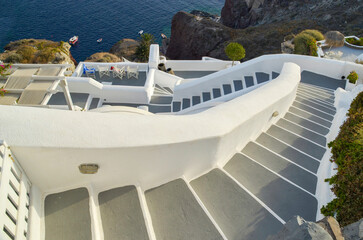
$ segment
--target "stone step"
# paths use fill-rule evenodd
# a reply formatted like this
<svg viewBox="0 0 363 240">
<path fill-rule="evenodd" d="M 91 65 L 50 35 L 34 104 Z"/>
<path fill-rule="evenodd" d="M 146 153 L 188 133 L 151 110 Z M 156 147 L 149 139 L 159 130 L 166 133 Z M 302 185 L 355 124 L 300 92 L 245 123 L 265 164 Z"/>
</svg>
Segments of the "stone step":
<svg viewBox="0 0 363 240">
<path fill-rule="evenodd" d="M 292 105 L 293 106 L 317 116 L 326 120 L 331 121 L 333 120 L 334 116 L 321 111 L 316 109 L 312 107 L 301 103 L 296 101 L 294 101 Z"/>
<path fill-rule="evenodd" d="M 191 182 L 191 185 L 211 215 L 228 239 L 244 239 L 246 240 L 265 239 L 271 234 L 278 232 L 282 225 L 276 218 L 259 203 L 236 183 L 219 169 L 215 169 Z"/>
<path fill-rule="evenodd" d="M 305 95 L 311 97 L 309 98 L 314 98 L 321 101 L 327 102 L 328 104 L 332 104 L 333 106 L 334 102 L 334 97 L 329 97 L 312 92 L 304 89 L 298 88 L 297 93 Z"/>
<path fill-rule="evenodd" d="M 304 87 L 311 89 L 317 90 L 319 91 L 323 91 L 329 94 L 334 94 L 335 89 L 330 89 L 322 87 L 319 86 L 306 83 L 300 82 L 299 86 Z"/>
<path fill-rule="evenodd" d="M 246 88 L 253 86 L 254 86 L 254 81 L 252 76 L 245 76 L 244 78 L 245 80 Z"/>
<path fill-rule="evenodd" d="M 190 107 L 191 106 L 191 102 L 189 98 L 183 98 L 182 101 L 182 109 L 185 109 Z"/>
<path fill-rule="evenodd" d="M 257 142 L 275 153 L 280 155 L 301 166 L 313 172 L 313 173 L 317 173 L 317 171 L 319 167 L 319 162 L 311 157 L 295 149 L 280 141 L 265 133 L 263 133 L 256 139 L 256 143 Z"/>
<path fill-rule="evenodd" d="M 205 102 L 211 100 L 211 93 L 209 92 L 203 92 L 202 94 L 202 98 L 203 102 Z"/>
<path fill-rule="evenodd" d="M 336 110 L 336 108 L 335 108 L 333 103 L 330 103 L 319 99 L 313 96 L 306 94 L 302 94 L 304 93 L 297 92 L 297 96 L 313 102 L 324 106 L 333 109 L 331 110 Z"/>
<path fill-rule="evenodd" d="M 212 90 L 213 94 L 213 98 L 217 98 L 221 96 L 221 90 L 218 88 L 213 88 Z"/>
<path fill-rule="evenodd" d="M 89 201 L 89 194 L 86 188 L 80 188 L 49 195 L 45 198 L 44 203 L 45 235 L 45 240 L 59 240 L 72 239 L 87 240 L 92 239 L 91 221 Z"/>
<path fill-rule="evenodd" d="M 169 105 L 149 105 L 149 112 L 156 113 L 166 113 L 171 112 L 171 106 Z"/>
<path fill-rule="evenodd" d="M 156 239 L 178 239 L 182 240 L 197 239 L 223 239 L 211 221 L 201 207 L 184 181 L 180 179 L 177 179 L 161 186 L 149 190 L 144 193 L 152 221 L 153 228 L 155 233 Z"/>
<path fill-rule="evenodd" d="M 172 101 L 172 96 L 155 96 L 155 95 L 151 97 L 150 104 L 170 104 Z"/>
<path fill-rule="evenodd" d="M 325 135 L 329 133 L 329 129 L 313 122 L 313 121 L 308 120 L 298 116 L 289 112 L 288 111 L 284 117 L 284 118 L 299 125 L 309 129 L 320 134 Z"/>
<path fill-rule="evenodd" d="M 266 82 L 270 80 L 270 78 L 269 74 L 262 72 L 256 72 L 255 75 L 256 75 L 257 83 L 260 84 L 264 82 Z"/>
<path fill-rule="evenodd" d="M 333 115 L 335 115 L 336 112 L 335 109 L 331 109 L 331 107 L 328 107 L 324 106 L 321 104 L 305 99 L 298 96 L 297 96 L 295 100 L 299 102 L 310 106 L 323 112 Z"/>
<path fill-rule="evenodd" d="M 273 79 L 277 78 L 280 74 L 281 73 L 273 72 L 272 73 L 272 79 Z"/>
<path fill-rule="evenodd" d="M 280 217 L 285 221 L 287 221 L 295 215 L 300 215 L 305 219 L 311 221 L 315 221 L 317 208 L 317 201 L 313 196 L 274 174 L 242 154 L 236 154 L 226 165 L 224 169 L 236 179 L 241 184 L 245 187 L 265 204 Z"/>
<path fill-rule="evenodd" d="M 230 94 L 232 91 L 231 85 L 229 84 L 223 84 L 222 86 L 224 95 Z"/>
<path fill-rule="evenodd" d="M 313 85 L 319 87 L 321 87 L 334 90 L 340 87 L 344 89 L 345 87 L 345 80 L 336 79 L 328 77 L 324 75 L 319 74 L 307 71 L 303 71 L 301 74 L 301 82 L 304 83 Z"/>
<path fill-rule="evenodd" d="M 139 197 L 135 186 L 124 186 L 126 187 L 117 188 L 102 192 L 98 194 L 100 214 L 101 215 L 104 238 L 108 240 L 129 239 L 129 240 L 136 239 L 145 240 L 149 239 L 145 223 L 143 214 L 141 209 Z"/>
<path fill-rule="evenodd" d="M 97 108 L 100 101 L 100 98 L 92 98 L 91 105 L 90 103 L 89 110 Z"/>
<path fill-rule="evenodd" d="M 317 159 L 321 160 L 326 150 L 325 148 L 306 139 L 304 139 L 275 125 L 272 125 L 268 130 L 266 133 L 282 141 L 287 144 L 288 144 L 301 151 Z"/>
<path fill-rule="evenodd" d="M 328 128 L 330 128 L 331 124 L 332 124 L 331 122 L 305 111 L 302 110 L 292 106 L 292 107 L 289 108 L 289 112 L 290 112 L 304 118 L 309 120 L 317 124 L 323 125 L 324 126 Z"/>
<path fill-rule="evenodd" d="M 181 102 L 177 101 L 176 101 L 172 103 L 172 106 L 173 112 L 179 112 L 181 109 Z"/>
<path fill-rule="evenodd" d="M 328 91 L 324 89 L 315 87 L 311 86 L 313 85 L 299 84 L 298 89 L 303 90 L 314 93 L 314 94 L 321 95 L 328 97 L 330 97 L 334 98 L 334 91 Z"/>
<path fill-rule="evenodd" d="M 313 194 L 315 194 L 317 179 L 315 175 L 292 163 L 281 157 L 269 150 L 254 142 L 249 142 L 241 152 L 251 159 L 263 165 L 273 171 L 298 185 Z"/>
<path fill-rule="evenodd" d="M 304 128 L 294 123 L 290 122 L 285 119 L 281 119 L 275 124 L 280 127 L 294 133 L 298 135 L 308 139 L 324 147 L 326 146 L 326 138 L 323 136 L 314 132 Z"/>
<path fill-rule="evenodd" d="M 171 94 L 173 94 L 173 90 L 171 88 L 167 87 L 163 87 L 164 89 L 165 90 Z"/>
<path fill-rule="evenodd" d="M 196 105 L 201 103 L 201 99 L 200 96 L 192 96 L 192 106 Z"/>
<path fill-rule="evenodd" d="M 234 86 L 234 90 L 237 91 L 242 90 L 243 89 L 243 85 L 242 80 L 234 80 L 233 82 Z"/>
</svg>

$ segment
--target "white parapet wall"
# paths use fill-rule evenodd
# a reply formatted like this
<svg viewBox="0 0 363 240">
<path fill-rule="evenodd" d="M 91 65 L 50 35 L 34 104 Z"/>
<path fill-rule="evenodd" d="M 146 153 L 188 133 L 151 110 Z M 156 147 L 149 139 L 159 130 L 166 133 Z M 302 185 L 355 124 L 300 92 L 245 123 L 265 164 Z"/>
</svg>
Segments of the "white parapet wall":
<svg viewBox="0 0 363 240">
<path fill-rule="evenodd" d="M 123 113 L 75 112 L 35 108 L 0 106 L 0 111 L 8 113 L 0 116 L 0 138 L 7 139 L 14 153 L 32 181 L 45 194 L 91 184 L 97 190 L 132 184 L 147 189 L 183 176 L 187 179 L 192 179 L 218 165 L 223 165 L 233 154 L 277 120 L 271 116 L 277 110 L 282 117 L 295 98 L 295 92 L 300 79 L 300 67 L 291 63 L 286 63 L 279 77 L 250 93 L 198 114 L 182 116 L 162 115 L 142 115 L 129 112 Z M 94 163 L 100 166 L 98 173 L 93 175 L 84 175 L 79 172 L 78 166 L 84 163 Z"/>
<path fill-rule="evenodd" d="M 199 95 L 203 92 L 209 92 L 213 87 L 220 88 L 224 84 L 231 84 L 233 80 L 243 79 L 244 76 L 253 76 L 254 78 L 256 72 L 264 72 L 269 74 L 273 71 L 276 72 L 280 72 L 284 62 L 293 62 L 300 66 L 301 71 L 309 71 L 327 76 L 332 78 L 339 79 L 343 76 L 348 76 L 350 72 L 355 70 L 358 74 L 362 82 L 363 76 L 363 66 L 353 63 L 307 56 L 288 54 L 273 55 L 265 55 L 230 68 L 224 69 L 220 71 L 195 80 L 183 83 L 174 87 L 174 100 L 179 101 L 184 98 L 189 98 L 194 95 Z"/>
</svg>

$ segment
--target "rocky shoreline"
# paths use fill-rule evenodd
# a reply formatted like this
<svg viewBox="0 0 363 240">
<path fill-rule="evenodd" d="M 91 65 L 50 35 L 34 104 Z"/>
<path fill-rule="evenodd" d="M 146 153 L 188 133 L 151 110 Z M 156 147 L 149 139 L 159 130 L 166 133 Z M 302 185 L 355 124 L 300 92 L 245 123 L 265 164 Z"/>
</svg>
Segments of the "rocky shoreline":
<svg viewBox="0 0 363 240">
<path fill-rule="evenodd" d="M 363 11 L 363 0 L 323 0 L 319 2 L 311 0 L 225 0 L 225 4 L 221 12 L 221 17 L 194 9 L 191 13 L 181 12 L 176 13 L 172 19 L 171 34 L 170 38 L 163 40 L 160 49 L 162 54 L 171 59 L 200 59 L 204 56 L 208 56 L 221 59 L 228 59 L 224 52 L 225 46 L 232 42 L 237 42 L 243 45 L 246 50 L 244 61 L 266 54 L 281 53 L 281 45 L 286 35 L 295 34 L 305 29 L 316 29 L 322 32 L 333 30 L 338 30 L 347 35 L 363 35 L 363 19 L 361 15 Z M 84 61 L 107 62 L 123 61 L 125 59 L 129 61 L 137 61 L 135 54 L 139 41 L 131 39 L 123 39 L 113 45 L 109 52 L 94 53 Z M 0 60 L 4 61 L 12 50 L 11 46 L 25 44 L 26 39 L 10 43 L 5 47 L 6 52 L 0 54 Z M 65 56 L 57 56 L 49 63 L 58 63 L 70 60 L 76 64 L 70 52 L 69 47 Z M 47 40 L 36 40 L 31 41 L 49 41 Z M 18 54 L 16 50 L 13 54 Z"/>
</svg>

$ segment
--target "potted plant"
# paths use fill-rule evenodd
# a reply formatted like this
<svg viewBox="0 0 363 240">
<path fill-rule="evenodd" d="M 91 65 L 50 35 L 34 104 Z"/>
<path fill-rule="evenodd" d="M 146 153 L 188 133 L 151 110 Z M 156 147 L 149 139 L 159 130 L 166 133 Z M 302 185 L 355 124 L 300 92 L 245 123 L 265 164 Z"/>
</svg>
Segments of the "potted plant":
<svg viewBox="0 0 363 240">
<path fill-rule="evenodd" d="M 0 66 L 0 77 L 5 77 L 9 75 L 10 75 L 11 71 L 11 67 L 12 67 L 10 63 L 1 63 Z"/>
<path fill-rule="evenodd" d="M 348 81 L 347 82 L 346 89 L 349 90 L 353 89 L 356 85 L 358 78 L 358 73 L 357 75 L 356 71 L 351 71 L 349 75 L 347 77 Z"/>
<path fill-rule="evenodd" d="M 0 97 L 3 97 L 5 94 L 6 93 L 8 92 L 2 87 L 0 89 Z"/>
</svg>

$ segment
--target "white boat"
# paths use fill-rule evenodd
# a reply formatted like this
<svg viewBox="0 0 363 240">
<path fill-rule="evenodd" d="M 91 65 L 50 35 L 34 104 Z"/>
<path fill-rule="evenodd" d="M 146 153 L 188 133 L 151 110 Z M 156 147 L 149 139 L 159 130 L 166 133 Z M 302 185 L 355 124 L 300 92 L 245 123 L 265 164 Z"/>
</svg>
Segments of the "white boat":
<svg viewBox="0 0 363 240">
<path fill-rule="evenodd" d="M 69 43 L 73 45 L 75 45 L 78 41 L 78 36 L 73 36 L 73 37 L 69 39 Z"/>
<path fill-rule="evenodd" d="M 137 33 L 140 35 L 142 35 L 144 31 L 142 30 L 141 30 Z"/>
<path fill-rule="evenodd" d="M 343 114 L 334 114 L 334 90 L 339 87 L 345 88 L 346 80 L 340 80 L 342 74 L 354 70 L 363 75 L 363 65 L 327 59 L 290 54 L 266 55 L 232 66 L 232 62 L 206 57 L 200 60 L 169 60 L 159 56 L 159 45 L 150 45 L 149 63 L 124 62 L 114 63 L 80 62 L 71 77 L 64 76 L 70 65 L 55 64 L 35 65 L 14 64 L 13 69 L 26 79 L 24 88 L 0 98 L 0 116 L 0 239 L 56 240 L 75 239 L 85 240 L 94 239 L 266 239 L 268 235 L 277 233 L 288 220 L 296 214 L 314 222 L 320 208 L 319 203 L 325 190 L 330 195 L 329 188 L 316 185 L 327 177 L 317 174 L 320 163 L 327 169 L 334 169 L 326 156 L 326 136 L 329 131 L 337 131 L 336 118 Z M 171 68 L 178 76 L 159 71 L 159 63 Z M 4 86 L 18 84 L 21 79 L 8 77 Z M 122 73 L 133 72 L 133 77 L 113 75 L 112 67 Z"/>
<path fill-rule="evenodd" d="M 98 39 L 97 40 L 98 44 L 99 43 L 103 41 L 103 40 L 104 39 L 100 38 Z"/>
</svg>

